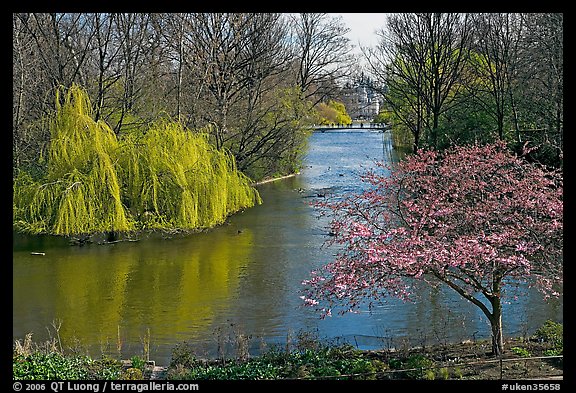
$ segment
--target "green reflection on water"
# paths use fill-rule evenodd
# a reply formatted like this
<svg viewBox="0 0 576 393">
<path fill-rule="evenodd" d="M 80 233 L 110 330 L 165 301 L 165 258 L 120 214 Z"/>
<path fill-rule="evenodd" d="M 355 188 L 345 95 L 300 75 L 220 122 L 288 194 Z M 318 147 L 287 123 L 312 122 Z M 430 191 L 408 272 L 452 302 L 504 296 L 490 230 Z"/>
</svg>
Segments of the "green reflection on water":
<svg viewBox="0 0 576 393">
<path fill-rule="evenodd" d="M 209 232 L 175 239 L 149 239 L 135 243 L 120 243 L 113 245 L 93 245 L 85 247 L 64 247 L 48 249 L 45 256 L 32 256 L 28 250 L 14 252 L 14 260 L 13 295 L 14 319 L 19 320 L 18 331 L 13 331 L 15 340 L 32 331 L 37 340 L 48 338 L 47 328 L 52 324 L 54 315 L 62 324 L 59 333 L 64 345 L 70 345 L 78 337 L 81 343 L 88 343 L 92 355 L 96 349 L 108 353 L 116 351 L 119 326 L 123 350 L 132 353 L 142 352 L 142 340 L 146 330 L 150 328 L 152 345 L 183 335 L 190 337 L 206 333 L 216 313 L 228 307 L 239 284 L 240 272 L 248 263 L 253 241 L 253 234 L 248 228 L 239 233 L 232 227 L 221 227 Z"/>
</svg>

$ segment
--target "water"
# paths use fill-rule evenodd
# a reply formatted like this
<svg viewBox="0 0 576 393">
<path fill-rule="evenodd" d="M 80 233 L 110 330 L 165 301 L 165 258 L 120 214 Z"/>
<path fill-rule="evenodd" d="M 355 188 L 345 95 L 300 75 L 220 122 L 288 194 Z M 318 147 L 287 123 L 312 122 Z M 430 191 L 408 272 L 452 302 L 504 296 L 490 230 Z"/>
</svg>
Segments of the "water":
<svg viewBox="0 0 576 393">
<path fill-rule="evenodd" d="M 301 281 L 307 278 L 310 271 L 332 260 L 336 249 L 322 246 L 327 238 L 326 219 L 321 219 L 310 203 L 326 196 L 336 196 L 363 188 L 357 177 L 376 160 L 393 161 L 399 159 L 391 147 L 389 133 L 334 131 L 312 135 L 304 169 L 299 176 L 259 186 L 263 204 L 233 216 L 225 225 L 203 233 L 165 239 L 160 236 L 151 236 L 138 242 L 125 242 L 108 245 L 68 246 L 66 241 L 50 237 L 32 237 L 15 236 L 13 255 L 13 338 L 20 339 L 32 331 L 34 340 L 41 341 L 56 336 L 54 325 L 60 326 L 58 334 L 64 346 L 82 345 L 93 357 L 105 353 L 126 358 L 143 353 L 149 335 L 150 358 L 168 365 L 174 345 L 185 342 L 193 346 L 199 356 L 216 357 L 222 347 L 226 354 L 234 354 L 234 337 L 249 336 L 250 354 L 257 354 L 264 346 L 293 344 L 299 334 L 311 334 L 320 338 L 338 342 L 346 341 L 361 348 L 399 347 L 409 341 L 414 345 L 490 337 L 489 326 L 479 309 L 448 290 L 434 291 L 424 287 L 418 290 L 419 301 L 407 304 L 393 298 L 369 311 L 323 319 L 300 303 Z M 539 293 L 528 289 L 518 300 L 504 306 L 504 336 L 530 334 L 548 318 L 562 322 L 562 299 L 545 303 Z M 32 255 L 31 252 L 45 252 L 44 256 Z"/>
</svg>

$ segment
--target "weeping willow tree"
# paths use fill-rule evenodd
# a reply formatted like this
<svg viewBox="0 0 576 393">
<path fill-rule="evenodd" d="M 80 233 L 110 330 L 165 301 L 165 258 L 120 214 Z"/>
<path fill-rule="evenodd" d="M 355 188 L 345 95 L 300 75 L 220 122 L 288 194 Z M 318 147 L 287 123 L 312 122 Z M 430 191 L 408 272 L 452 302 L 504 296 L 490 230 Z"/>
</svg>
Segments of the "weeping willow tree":
<svg viewBox="0 0 576 393">
<path fill-rule="evenodd" d="M 47 167 L 45 177 L 36 180 L 22 171 L 14 181 L 13 218 L 15 230 L 32 233 L 46 233 L 66 236 L 104 232 L 120 232 L 143 228 L 176 228 L 191 229 L 211 227 L 223 222 L 229 214 L 261 202 L 258 192 L 252 187 L 250 179 L 238 171 L 233 158 L 229 153 L 218 150 L 209 144 L 206 135 L 185 130 L 179 123 L 160 121 L 144 132 L 133 131 L 120 140 L 103 120 L 94 121 L 90 101 L 86 92 L 76 85 L 67 90 L 57 89 L 55 114 L 48 120 L 51 136 L 47 157 Z"/>
<path fill-rule="evenodd" d="M 123 182 L 126 186 L 126 204 L 143 228 L 176 228 L 191 229 L 212 227 L 221 223 L 231 214 L 261 202 L 258 192 L 252 186 L 249 178 L 237 170 L 234 157 L 227 152 L 216 149 L 208 140 L 208 133 L 197 133 L 187 130 L 179 122 L 159 121 L 151 126 L 146 133 L 133 132 L 123 139 L 122 174 Z"/>
<path fill-rule="evenodd" d="M 121 188 L 115 166 L 119 151 L 119 145 L 115 134 L 105 122 L 93 120 L 91 104 L 87 94 L 76 84 L 66 90 L 61 86 L 56 92 L 56 112 L 47 121 L 51 137 L 47 157 L 47 168 L 45 177 L 36 181 L 22 171 L 15 180 L 14 189 L 14 223 L 16 228 L 26 232 L 37 233 L 48 233 L 58 235 L 74 235 L 98 232 L 131 230 L 135 225 L 129 218 L 122 203 Z"/>
</svg>

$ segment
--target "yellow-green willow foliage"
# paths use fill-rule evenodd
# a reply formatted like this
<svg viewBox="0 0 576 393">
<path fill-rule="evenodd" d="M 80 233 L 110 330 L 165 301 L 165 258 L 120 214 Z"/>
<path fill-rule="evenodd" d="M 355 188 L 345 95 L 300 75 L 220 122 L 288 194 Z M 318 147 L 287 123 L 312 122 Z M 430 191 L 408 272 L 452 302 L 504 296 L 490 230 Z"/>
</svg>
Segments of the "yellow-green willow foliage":
<svg viewBox="0 0 576 393">
<path fill-rule="evenodd" d="M 126 186 L 126 198 L 131 211 L 144 228 L 179 228 L 188 229 L 212 227 L 225 221 L 228 215 L 261 202 L 258 192 L 251 185 L 251 180 L 236 169 L 234 158 L 231 154 L 218 150 L 208 142 L 208 134 L 191 132 L 177 122 L 160 121 L 155 124 L 144 134 L 136 132 L 126 136 L 123 141 L 122 174 L 123 182 Z"/>
<path fill-rule="evenodd" d="M 132 230 L 133 224 L 127 216 L 121 200 L 121 189 L 115 166 L 119 151 L 119 145 L 115 134 L 104 121 L 93 121 L 91 104 L 87 94 L 78 85 L 74 85 L 67 90 L 60 88 L 56 92 L 56 113 L 47 121 L 51 136 L 47 159 L 47 171 L 45 177 L 36 182 L 22 172 L 16 180 L 14 187 L 14 216 L 15 225 L 18 229 L 34 233 L 49 233 L 59 235 L 69 235 L 96 232 Z"/>
<path fill-rule="evenodd" d="M 47 175 L 38 181 L 21 172 L 14 182 L 14 228 L 25 232 L 70 235 L 115 231 L 119 232 L 142 228 L 174 228 L 191 229 L 211 227 L 223 222 L 229 214 L 260 202 L 260 197 L 248 178 L 236 170 L 234 159 L 230 154 L 217 150 L 208 143 L 206 136 L 185 130 L 179 123 L 159 122 L 145 132 L 135 131 L 118 140 L 115 134 L 105 122 L 93 120 L 90 101 L 87 95 L 80 87 L 74 85 L 65 92 L 60 88 L 56 95 L 56 113 L 49 121 L 51 140 L 47 157 Z"/>
</svg>

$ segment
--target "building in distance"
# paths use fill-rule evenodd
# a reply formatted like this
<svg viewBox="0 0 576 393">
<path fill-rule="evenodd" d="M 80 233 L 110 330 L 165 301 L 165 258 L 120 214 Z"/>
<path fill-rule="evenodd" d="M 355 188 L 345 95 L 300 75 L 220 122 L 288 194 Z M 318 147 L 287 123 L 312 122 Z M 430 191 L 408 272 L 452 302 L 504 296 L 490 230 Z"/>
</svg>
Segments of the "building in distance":
<svg viewBox="0 0 576 393">
<path fill-rule="evenodd" d="M 371 121 L 379 112 L 383 102 L 382 95 L 374 89 L 372 81 L 362 74 L 358 80 L 352 83 L 347 83 L 344 88 L 342 100 L 350 117 L 354 120 L 367 120 Z"/>
</svg>

